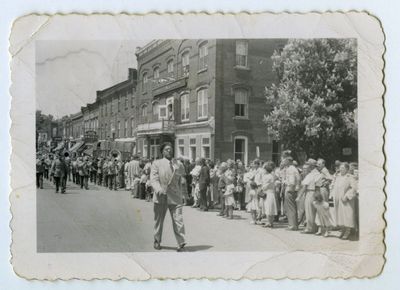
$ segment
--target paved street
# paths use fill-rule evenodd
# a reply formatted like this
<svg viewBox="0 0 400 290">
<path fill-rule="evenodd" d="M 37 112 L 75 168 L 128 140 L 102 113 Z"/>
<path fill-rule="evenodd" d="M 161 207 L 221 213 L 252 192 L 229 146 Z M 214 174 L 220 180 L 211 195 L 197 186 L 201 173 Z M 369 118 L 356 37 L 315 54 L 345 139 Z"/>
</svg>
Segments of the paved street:
<svg viewBox="0 0 400 290">
<path fill-rule="evenodd" d="M 45 180 L 44 189 L 37 191 L 37 246 L 38 252 L 133 252 L 154 251 L 152 231 L 153 227 L 153 203 L 131 198 L 129 192 L 121 190 L 117 191 L 110 191 L 102 187 L 91 185 L 89 190 L 82 190 L 70 182 L 67 186 L 67 194 L 54 193 L 54 186 Z M 351 251 L 357 248 L 358 243 L 353 241 L 343 241 L 334 237 L 326 238 L 288 231 L 279 223 L 275 229 L 268 229 L 249 224 L 251 214 L 235 211 L 235 220 L 228 220 L 217 216 L 217 211 L 204 212 L 188 207 L 184 207 L 184 220 L 186 229 L 187 251 L 281 251 L 300 250 L 307 251 L 326 250 Z M 162 243 L 163 251 L 175 251 L 176 243 L 173 233 L 170 215 L 166 216 L 163 239 Z"/>
</svg>

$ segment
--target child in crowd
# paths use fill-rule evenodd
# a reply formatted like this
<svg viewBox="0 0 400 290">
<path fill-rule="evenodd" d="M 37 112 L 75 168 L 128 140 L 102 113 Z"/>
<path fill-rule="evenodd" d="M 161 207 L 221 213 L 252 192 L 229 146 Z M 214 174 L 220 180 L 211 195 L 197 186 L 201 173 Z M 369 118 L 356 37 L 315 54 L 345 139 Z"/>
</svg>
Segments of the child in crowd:
<svg viewBox="0 0 400 290">
<path fill-rule="evenodd" d="M 331 215 L 329 211 L 329 203 L 325 201 L 322 195 L 323 194 L 318 193 L 315 197 L 313 202 L 313 206 L 315 207 L 319 221 L 319 229 L 316 235 L 324 235 L 322 236 L 327 237 L 329 236 L 329 232 L 333 226 L 333 221 Z"/>
<path fill-rule="evenodd" d="M 192 190 L 194 201 L 193 208 L 201 206 L 200 205 L 200 199 L 199 201 L 200 195 L 199 182 L 198 182 L 200 174 L 201 169 L 201 165 L 199 164 L 199 160 L 196 160 L 196 165 L 192 170 L 190 173 L 192 177 Z"/>
<path fill-rule="evenodd" d="M 235 189 L 234 180 L 234 176 L 232 171 L 227 171 L 226 174 L 226 189 L 224 195 L 227 216 L 229 219 L 233 219 L 233 209 L 236 203 L 235 201 L 234 194 Z"/>
<path fill-rule="evenodd" d="M 254 181 L 250 183 L 249 198 L 250 199 L 247 205 L 247 212 L 248 210 L 251 214 L 252 220 L 250 223 L 251 224 L 256 224 L 257 218 L 257 211 L 259 207 L 258 202 L 257 189 L 257 185 Z"/>
</svg>

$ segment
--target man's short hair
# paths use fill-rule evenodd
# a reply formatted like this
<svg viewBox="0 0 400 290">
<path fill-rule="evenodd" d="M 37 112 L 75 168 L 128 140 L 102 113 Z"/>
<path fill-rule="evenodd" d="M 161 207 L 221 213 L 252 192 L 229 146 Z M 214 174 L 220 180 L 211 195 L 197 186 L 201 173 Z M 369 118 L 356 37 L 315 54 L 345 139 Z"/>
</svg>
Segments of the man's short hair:
<svg viewBox="0 0 400 290">
<path fill-rule="evenodd" d="M 165 142 L 161 144 L 160 148 L 161 154 L 163 152 L 165 147 L 168 146 L 169 146 L 173 149 L 172 143 L 170 142 Z"/>
</svg>

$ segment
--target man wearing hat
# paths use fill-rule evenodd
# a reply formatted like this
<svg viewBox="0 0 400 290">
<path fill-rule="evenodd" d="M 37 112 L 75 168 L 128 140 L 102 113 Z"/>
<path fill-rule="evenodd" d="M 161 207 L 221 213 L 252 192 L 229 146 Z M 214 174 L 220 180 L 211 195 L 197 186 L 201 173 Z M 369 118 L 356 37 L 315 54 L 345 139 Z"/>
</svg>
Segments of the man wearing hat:
<svg viewBox="0 0 400 290">
<path fill-rule="evenodd" d="M 313 204 L 314 199 L 316 192 L 318 192 L 322 184 L 321 183 L 322 177 L 320 173 L 317 168 L 317 161 L 313 159 L 309 159 L 307 162 L 310 172 L 306 176 L 302 182 L 306 194 L 305 199 L 305 208 L 306 224 L 307 222 L 306 229 L 301 233 L 311 234 L 316 232 L 316 225 L 315 221 L 316 215 L 316 210 Z"/>
<path fill-rule="evenodd" d="M 60 192 L 59 191 L 60 186 L 61 184 L 61 193 L 65 193 L 66 187 L 65 188 L 66 184 L 62 182 L 65 177 L 66 179 L 67 169 L 66 164 L 62 156 L 58 155 L 56 155 L 56 157 L 52 164 L 51 171 L 50 169 L 51 175 L 54 179 L 56 187 L 56 193 Z"/>
<path fill-rule="evenodd" d="M 172 162 L 173 152 L 173 148 L 171 143 L 168 142 L 161 144 L 160 148 L 163 158 L 153 162 L 150 174 L 150 182 L 154 192 L 153 198 L 154 206 L 154 218 L 155 222 L 154 229 L 154 248 L 159 251 L 161 248 L 162 233 L 164 220 L 167 210 L 170 211 L 175 237 L 178 244 L 177 251 L 179 252 L 184 251 L 185 241 L 185 231 L 182 214 L 183 204 L 182 177 L 184 179 L 185 171 L 181 162 Z"/>
</svg>

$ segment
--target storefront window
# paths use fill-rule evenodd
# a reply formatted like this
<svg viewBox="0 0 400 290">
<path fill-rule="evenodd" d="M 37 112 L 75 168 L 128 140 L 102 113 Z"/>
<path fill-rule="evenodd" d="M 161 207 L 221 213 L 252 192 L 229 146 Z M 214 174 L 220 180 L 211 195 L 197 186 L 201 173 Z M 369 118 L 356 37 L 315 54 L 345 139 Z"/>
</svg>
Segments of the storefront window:
<svg viewBox="0 0 400 290">
<path fill-rule="evenodd" d="M 190 141 L 190 158 L 191 160 L 195 160 L 196 158 L 196 138 L 191 138 Z"/>
<path fill-rule="evenodd" d="M 185 156 L 184 153 L 185 153 L 184 150 L 184 139 L 178 139 L 178 151 L 179 157 Z"/>
<path fill-rule="evenodd" d="M 235 137 L 234 142 L 234 160 L 240 160 L 245 164 L 247 164 L 247 138 L 245 137 Z"/>
<path fill-rule="evenodd" d="M 210 157 L 210 138 L 202 138 L 202 157 L 205 158 L 209 159 Z"/>
</svg>

